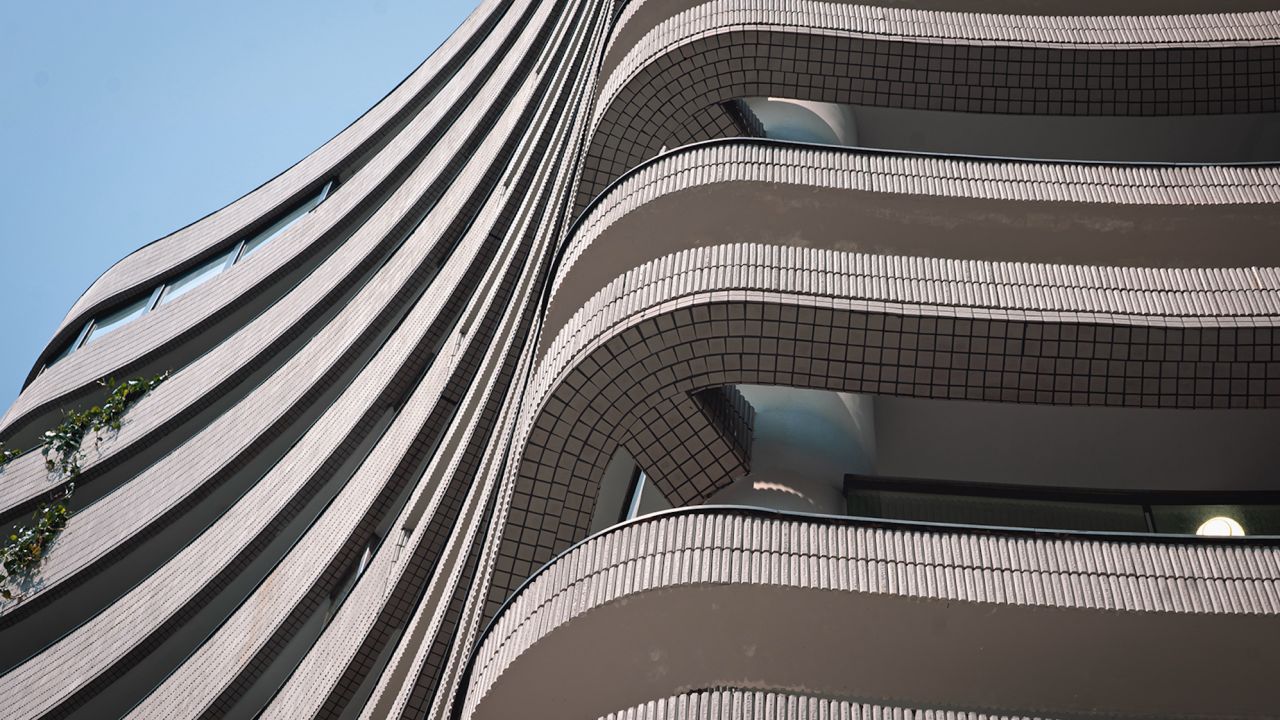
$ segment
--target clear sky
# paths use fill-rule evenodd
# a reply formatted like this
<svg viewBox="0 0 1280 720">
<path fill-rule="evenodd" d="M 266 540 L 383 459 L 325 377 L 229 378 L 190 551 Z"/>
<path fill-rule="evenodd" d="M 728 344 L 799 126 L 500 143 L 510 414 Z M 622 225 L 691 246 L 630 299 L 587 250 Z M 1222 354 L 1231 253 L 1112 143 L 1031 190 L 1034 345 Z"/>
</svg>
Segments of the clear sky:
<svg viewBox="0 0 1280 720">
<path fill-rule="evenodd" d="M 0 323 L 0 413 L 10 405 L 34 360 L 76 298 L 111 264 L 135 249 L 221 207 L 292 165 L 353 121 L 405 77 L 458 26 L 480 0 L 60 0 L 54 2 L 0 0 Z"/>
</svg>

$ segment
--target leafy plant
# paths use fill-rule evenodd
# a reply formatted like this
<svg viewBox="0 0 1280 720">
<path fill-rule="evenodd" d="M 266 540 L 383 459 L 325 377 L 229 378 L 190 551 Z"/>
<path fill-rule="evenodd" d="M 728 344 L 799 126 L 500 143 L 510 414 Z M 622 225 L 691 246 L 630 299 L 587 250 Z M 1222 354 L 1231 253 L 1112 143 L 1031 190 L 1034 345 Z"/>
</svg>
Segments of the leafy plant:
<svg viewBox="0 0 1280 720">
<path fill-rule="evenodd" d="M 21 455 L 22 451 L 15 449 L 5 449 L 3 443 L 0 443 L 0 468 L 2 468 L 15 458 Z"/>
<path fill-rule="evenodd" d="M 66 488 L 60 499 L 50 504 L 41 503 L 34 514 L 31 525 L 14 529 L 0 549 L 0 564 L 7 575 L 0 577 L 0 582 L 11 581 L 16 577 L 26 576 L 39 564 L 48 545 L 67 524 L 69 513 L 67 502 L 74 490 L 74 483 Z M 13 599 L 13 593 L 9 587 L 0 587 L 0 598 Z"/>
<path fill-rule="evenodd" d="M 166 372 L 148 379 L 136 378 L 117 384 L 113 378 L 99 382 L 108 389 L 107 397 L 101 405 L 95 405 L 84 411 L 69 411 L 64 414 L 63 423 L 44 433 L 44 445 L 42 452 L 48 469 L 61 474 L 65 478 L 73 480 L 81 473 L 80 463 L 83 458 L 82 445 L 85 437 L 92 433 L 100 433 L 95 439 L 95 445 L 101 441 L 101 432 L 106 430 L 119 431 L 123 416 L 131 405 L 166 379 L 170 373 Z"/>
<path fill-rule="evenodd" d="M 11 584 L 30 574 L 40 564 L 49 544 L 66 525 L 70 516 L 68 503 L 74 491 L 75 480 L 80 474 L 84 439 L 91 434 L 95 435 L 94 444 L 101 443 L 103 431 L 118 431 L 122 426 L 123 416 L 135 402 L 170 376 L 167 372 L 148 379 L 136 378 L 118 384 L 112 379 L 99 382 L 108 389 L 105 401 L 84 411 L 66 411 L 62 423 L 45 433 L 42 451 L 47 469 L 69 482 L 61 496 L 49 503 L 42 503 L 34 514 L 30 525 L 15 527 L 5 543 L 0 548 L 0 564 L 3 568 L 0 581 Z M 0 448 L 0 466 L 20 453 Z M 10 588 L 2 587 L 0 597 L 11 600 L 14 595 Z"/>
</svg>

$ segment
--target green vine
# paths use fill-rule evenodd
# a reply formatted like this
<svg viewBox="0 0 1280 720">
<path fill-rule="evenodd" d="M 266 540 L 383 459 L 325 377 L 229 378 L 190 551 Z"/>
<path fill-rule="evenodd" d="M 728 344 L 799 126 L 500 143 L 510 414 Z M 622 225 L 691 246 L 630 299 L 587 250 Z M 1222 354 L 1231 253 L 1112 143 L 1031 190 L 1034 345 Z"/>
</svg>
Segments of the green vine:
<svg viewBox="0 0 1280 720">
<path fill-rule="evenodd" d="M 107 430 L 117 431 L 121 428 L 122 417 L 131 405 L 166 379 L 170 373 L 166 372 L 148 379 L 136 378 L 117 384 L 112 378 L 98 383 L 108 389 L 108 394 L 103 403 L 82 411 L 69 411 L 65 413 L 63 422 L 53 429 L 45 432 L 42 452 L 48 470 L 59 473 L 62 477 L 73 480 L 80 474 L 80 463 L 84 456 L 82 445 L 85 437 L 92 433 L 99 433 L 95 438 L 95 445 L 101 442 L 101 432 Z"/>
<path fill-rule="evenodd" d="M 28 576 L 41 561 L 47 546 L 66 524 L 69 516 L 67 501 L 75 489 L 73 483 L 68 486 L 59 500 L 49 504 L 42 503 L 33 515 L 31 525 L 15 529 L 0 550 L 0 562 L 8 575 L 0 578 L 0 582 L 5 582 L 17 577 Z M 0 598 L 13 599 L 13 591 L 7 587 L 0 587 Z"/>
<path fill-rule="evenodd" d="M 0 443 L 0 470 L 12 460 L 22 454 L 22 451 L 15 449 L 5 449 L 3 443 Z"/>
<path fill-rule="evenodd" d="M 112 379 L 99 382 L 108 389 L 105 401 L 84 411 L 66 411 L 60 425 L 45 433 L 42 451 L 47 469 L 63 479 L 70 480 L 61 496 L 48 503 L 42 503 L 33 515 L 30 525 L 16 527 L 0 548 L 0 564 L 5 574 L 0 574 L 0 584 L 26 577 L 38 566 L 49 544 L 66 525 L 70 515 L 68 503 L 74 491 L 75 480 L 80 474 L 84 452 L 82 446 L 85 438 L 93 433 L 95 446 L 101 442 L 103 431 L 118 431 L 122 426 L 123 416 L 135 402 L 170 376 L 167 372 L 148 379 L 136 378 L 118 384 Z M 0 448 L 0 467 L 21 453 Z M 13 599 L 12 589 L 0 587 L 0 598 Z"/>
</svg>

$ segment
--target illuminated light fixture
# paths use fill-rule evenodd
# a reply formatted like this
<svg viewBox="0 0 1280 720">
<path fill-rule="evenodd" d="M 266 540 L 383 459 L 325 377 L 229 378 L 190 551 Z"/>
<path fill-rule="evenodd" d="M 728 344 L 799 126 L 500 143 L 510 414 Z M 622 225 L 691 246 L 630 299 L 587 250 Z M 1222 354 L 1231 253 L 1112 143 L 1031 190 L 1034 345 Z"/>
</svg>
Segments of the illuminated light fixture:
<svg viewBox="0 0 1280 720">
<path fill-rule="evenodd" d="M 1196 529 L 1196 534 L 1202 536 L 1210 536 L 1233 537 L 1246 535 L 1244 529 L 1240 523 L 1232 518 L 1224 516 L 1216 516 L 1205 521 Z"/>
</svg>

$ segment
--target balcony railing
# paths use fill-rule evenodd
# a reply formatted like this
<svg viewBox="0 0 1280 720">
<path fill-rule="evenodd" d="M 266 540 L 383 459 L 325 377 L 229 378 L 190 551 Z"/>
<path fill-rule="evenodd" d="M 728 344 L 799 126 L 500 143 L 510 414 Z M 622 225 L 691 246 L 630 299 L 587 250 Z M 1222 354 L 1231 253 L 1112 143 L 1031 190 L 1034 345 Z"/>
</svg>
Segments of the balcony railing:
<svg viewBox="0 0 1280 720">
<path fill-rule="evenodd" d="M 477 642 L 455 699 L 454 718 L 500 716 L 513 696 L 562 680 L 590 685 L 578 710 L 605 713 L 664 695 L 668 688 L 723 686 L 735 677 L 762 688 L 812 680 L 807 686 L 826 695 L 896 697 L 918 707 L 967 707 L 990 710 L 1083 711 L 1045 678 L 1118 673 L 1137 662 L 1152 670 L 1128 687 L 1099 688 L 1087 701 L 1110 710 L 1161 715 L 1178 703 L 1248 710 L 1273 700 L 1252 659 L 1251 633 L 1266 635 L 1280 609 L 1280 538 L 1255 536 L 1239 538 L 993 527 L 781 512 L 752 507 L 698 506 L 656 513 L 613 526 L 576 544 L 532 575 L 504 604 Z M 801 646 L 854 632 L 862 633 L 824 650 L 835 667 L 850 663 L 921 664 L 919 671 L 882 675 L 880 681 L 920 688 L 864 686 L 870 676 L 814 664 L 801 679 L 792 663 L 811 663 Z M 670 678 L 612 678 L 610 669 L 645 665 L 646 643 L 665 649 Z M 959 689 L 943 679 L 945 663 L 981 664 L 983 683 Z M 738 664 L 742 644 L 759 640 L 773 661 Z M 1112 636 L 1127 638 L 1124 648 L 1101 658 L 1087 648 Z M 1170 633 L 1186 622 L 1197 624 L 1197 632 L 1179 633 L 1184 653 L 1169 653 Z M 1195 690 L 1162 697 L 1157 686 L 1172 679 Z M 920 629 L 931 624 L 957 630 L 934 635 Z M 573 646 L 593 660 L 560 656 Z M 595 676 L 587 682 L 563 661 Z M 705 664 L 687 662 L 690 653 L 704 655 Z M 608 684 L 619 697 L 602 697 Z M 1190 613 L 1200 620 L 1170 620 Z"/>
</svg>

